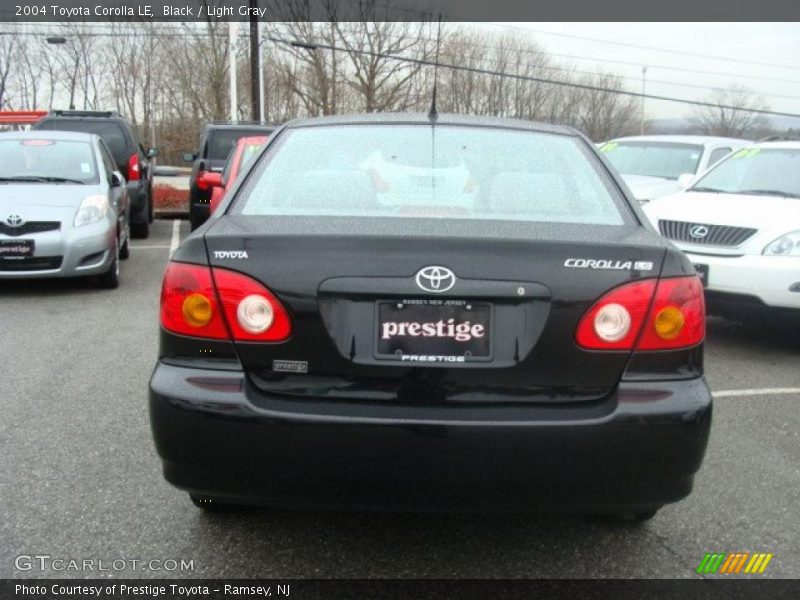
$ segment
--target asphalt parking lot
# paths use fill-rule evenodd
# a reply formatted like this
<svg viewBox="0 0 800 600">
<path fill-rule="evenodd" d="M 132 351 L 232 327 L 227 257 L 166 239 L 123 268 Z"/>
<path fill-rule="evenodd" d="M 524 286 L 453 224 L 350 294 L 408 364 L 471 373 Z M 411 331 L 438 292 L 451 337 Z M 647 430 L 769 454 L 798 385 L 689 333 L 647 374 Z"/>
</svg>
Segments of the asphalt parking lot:
<svg viewBox="0 0 800 600">
<path fill-rule="evenodd" d="M 665 507 L 651 522 L 639 527 L 614 525 L 578 518 L 531 515 L 428 515 L 304 513 L 245 510 L 219 515 L 204 515 L 181 493 L 164 482 L 150 436 L 146 397 L 157 348 L 159 288 L 173 238 L 173 222 L 158 221 L 149 239 L 133 241 L 130 260 L 123 263 L 119 290 L 101 292 L 85 282 L 0 282 L 0 329 L 2 333 L 0 445 L 0 577 L 85 576 L 288 577 L 697 577 L 694 571 L 706 552 L 769 552 L 775 555 L 763 576 L 800 578 L 800 334 L 785 323 L 747 327 L 720 319 L 709 320 L 706 365 L 710 387 L 718 394 L 708 452 L 693 494 L 683 502 Z M 193 560 L 193 571 L 65 572 L 15 569 L 16 556 L 37 554 L 66 559 Z M 188 234 L 188 223 L 180 223 L 181 236 Z"/>
</svg>

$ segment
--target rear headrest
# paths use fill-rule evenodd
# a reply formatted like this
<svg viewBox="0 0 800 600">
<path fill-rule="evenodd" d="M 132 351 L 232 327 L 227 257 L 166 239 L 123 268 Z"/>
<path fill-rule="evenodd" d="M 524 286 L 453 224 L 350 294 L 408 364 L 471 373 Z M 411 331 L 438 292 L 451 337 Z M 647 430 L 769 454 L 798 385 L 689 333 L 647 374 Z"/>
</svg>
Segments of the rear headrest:
<svg viewBox="0 0 800 600">
<path fill-rule="evenodd" d="M 504 213 L 515 213 L 550 214 L 562 212 L 567 202 L 567 188 L 563 179 L 558 175 L 547 173 L 515 172 L 501 172 L 494 177 L 489 191 L 489 204 L 491 212 Z"/>
<path fill-rule="evenodd" d="M 369 210 L 377 207 L 377 195 L 371 180 L 366 172 L 355 170 L 342 171 L 338 170 L 319 170 L 304 172 L 288 191 L 284 203 L 291 208 L 298 208 L 321 209 L 330 207 L 335 208 L 340 207 L 356 210 Z"/>
</svg>

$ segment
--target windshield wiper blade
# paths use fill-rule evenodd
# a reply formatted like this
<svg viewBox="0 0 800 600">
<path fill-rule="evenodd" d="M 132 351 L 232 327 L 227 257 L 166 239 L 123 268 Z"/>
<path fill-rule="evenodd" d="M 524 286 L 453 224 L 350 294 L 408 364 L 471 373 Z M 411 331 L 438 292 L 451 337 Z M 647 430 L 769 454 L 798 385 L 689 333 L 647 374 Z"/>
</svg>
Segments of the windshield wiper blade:
<svg viewBox="0 0 800 600">
<path fill-rule="evenodd" d="M 85 182 L 80 180 L 60 177 L 42 176 L 15 176 L 13 177 L 0 177 L 0 182 L 15 182 L 38 183 L 46 182 L 59 183 L 69 183 L 84 184 Z"/>
<path fill-rule="evenodd" d="M 785 192 L 777 190 L 763 189 L 755 189 L 751 190 L 744 190 L 737 193 L 748 195 L 767 195 L 790 198 L 796 198 L 800 197 L 800 196 Z"/>
<path fill-rule="evenodd" d="M 687 189 L 687 191 L 709 192 L 710 193 L 732 193 L 727 191 L 714 188 L 706 187 L 692 187 Z"/>
</svg>

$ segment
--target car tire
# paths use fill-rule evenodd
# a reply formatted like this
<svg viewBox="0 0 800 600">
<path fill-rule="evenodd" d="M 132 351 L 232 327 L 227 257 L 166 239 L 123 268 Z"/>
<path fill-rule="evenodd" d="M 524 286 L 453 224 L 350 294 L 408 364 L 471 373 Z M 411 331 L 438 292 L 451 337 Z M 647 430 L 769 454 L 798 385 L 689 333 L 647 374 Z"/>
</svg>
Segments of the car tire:
<svg viewBox="0 0 800 600">
<path fill-rule="evenodd" d="M 195 506 L 208 513 L 215 513 L 224 512 L 232 509 L 235 505 L 228 504 L 223 502 L 219 502 L 212 498 L 193 494 L 189 494 L 190 499 Z"/>
<path fill-rule="evenodd" d="M 119 258 L 123 260 L 127 260 L 130 256 L 130 235 L 131 237 L 130 229 L 130 225 L 127 225 L 127 234 L 125 242 L 120 249 Z"/>
<path fill-rule="evenodd" d="M 148 238 L 150 233 L 150 224 L 146 222 L 144 223 L 137 223 L 131 225 L 131 229 L 133 237 L 137 238 L 142 239 Z"/>
<path fill-rule="evenodd" d="M 116 241 L 114 252 L 114 259 L 106 272 L 98 277 L 98 286 L 104 289 L 116 289 L 119 285 L 120 264 L 121 250 L 119 246 L 119 240 Z"/>
<path fill-rule="evenodd" d="M 608 524 L 625 524 L 634 526 L 643 524 L 652 519 L 657 513 L 659 509 L 656 509 L 628 512 L 593 515 L 593 520 Z"/>
</svg>

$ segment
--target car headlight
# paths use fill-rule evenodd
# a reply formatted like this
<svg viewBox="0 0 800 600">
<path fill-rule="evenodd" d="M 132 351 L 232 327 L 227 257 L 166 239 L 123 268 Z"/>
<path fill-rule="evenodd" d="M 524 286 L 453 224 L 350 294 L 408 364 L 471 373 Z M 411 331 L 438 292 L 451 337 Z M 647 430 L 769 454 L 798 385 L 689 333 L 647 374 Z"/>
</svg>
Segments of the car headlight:
<svg viewBox="0 0 800 600">
<path fill-rule="evenodd" d="M 74 222 L 74 226 L 78 227 L 95 223 L 105 218 L 109 210 L 109 205 L 107 197 L 103 195 L 92 195 L 83 199 L 76 214 Z"/>
<path fill-rule="evenodd" d="M 763 251 L 763 255 L 782 256 L 800 256 L 800 229 L 786 234 L 778 238 L 765 247 Z"/>
</svg>

